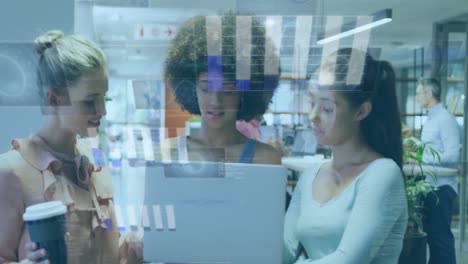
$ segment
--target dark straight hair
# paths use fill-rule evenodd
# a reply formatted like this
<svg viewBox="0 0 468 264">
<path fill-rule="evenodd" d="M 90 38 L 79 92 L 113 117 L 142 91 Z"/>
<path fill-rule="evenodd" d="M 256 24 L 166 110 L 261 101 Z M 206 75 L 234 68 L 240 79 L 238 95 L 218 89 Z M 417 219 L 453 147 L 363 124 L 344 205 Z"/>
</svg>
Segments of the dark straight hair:
<svg viewBox="0 0 468 264">
<path fill-rule="evenodd" d="M 359 50 L 349 48 L 345 48 L 337 51 L 335 71 L 335 83 L 340 87 L 339 92 L 350 104 L 354 108 L 360 107 L 365 102 L 370 102 L 372 105 L 372 109 L 368 116 L 361 121 L 360 126 L 361 132 L 366 142 L 372 149 L 385 157 L 394 160 L 402 169 L 403 157 L 402 137 L 400 115 L 397 101 L 395 83 L 395 73 L 390 63 L 386 61 L 380 61 L 373 59 L 370 55 Z M 353 52 L 363 57 L 363 69 L 361 79 L 358 84 L 346 84 L 349 73 L 357 73 L 356 69 L 350 69 L 350 59 Z"/>
</svg>

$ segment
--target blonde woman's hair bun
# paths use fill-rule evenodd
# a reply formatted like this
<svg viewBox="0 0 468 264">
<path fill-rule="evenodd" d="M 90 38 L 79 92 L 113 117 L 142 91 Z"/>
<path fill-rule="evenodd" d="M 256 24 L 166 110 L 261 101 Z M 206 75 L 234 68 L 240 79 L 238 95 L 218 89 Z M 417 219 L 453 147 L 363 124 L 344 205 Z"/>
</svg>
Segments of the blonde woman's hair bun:
<svg viewBox="0 0 468 264">
<path fill-rule="evenodd" d="M 35 39 L 36 50 L 39 54 L 39 58 L 37 68 L 37 82 L 39 89 L 39 94 L 43 99 L 47 89 L 51 89 L 57 92 L 66 92 L 66 89 L 71 86 L 85 74 L 101 69 L 106 70 L 106 60 L 104 54 L 97 44 L 83 37 L 75 35 L 66 35 L 60 31 L 53 30 L 41 35 Z"/>
<path fill-rule="evenodd" d="M 34 42 L 35 42 L 37 52 L 42 55 L 46 49 L 53 47 L 56 41 L 65 37 L 64 33 L 62 31 L 56 30 L 52 30 L 36 38 Z"/>
</svg>

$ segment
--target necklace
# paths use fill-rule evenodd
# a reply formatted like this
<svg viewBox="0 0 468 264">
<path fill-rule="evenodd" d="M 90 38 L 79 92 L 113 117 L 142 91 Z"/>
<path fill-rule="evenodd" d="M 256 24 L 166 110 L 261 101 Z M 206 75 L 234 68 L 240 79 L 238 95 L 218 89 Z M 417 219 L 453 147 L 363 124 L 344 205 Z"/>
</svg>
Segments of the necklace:
<svg viewBox="0 0 468 264">
<path fill-rule="evenodd" d="M 90 177 L 88 169 L 90 162 L 88 157 L 84 155 L 80 155 L 78 150 L 75 147 L 75 153 L 78 154 L 74 156 L 56 151 L 51 148 L 47 143 L 45 139 L 38 135 L 34 137 L 38 143 L 56 158 L 65 165 L 65 164 L 73 166 L 74 175 L 75 176 L 71 178 L 74 179 L 79 186 L 87 189 Z"/>
</svg>

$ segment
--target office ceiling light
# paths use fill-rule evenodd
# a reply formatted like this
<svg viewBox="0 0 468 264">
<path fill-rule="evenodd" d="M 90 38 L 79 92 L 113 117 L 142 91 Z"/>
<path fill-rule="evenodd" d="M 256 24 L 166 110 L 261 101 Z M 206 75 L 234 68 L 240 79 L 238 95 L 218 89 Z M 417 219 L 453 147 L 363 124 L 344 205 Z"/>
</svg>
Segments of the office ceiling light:
<svg viewBox="0 0 468 264">
<path fill-rule="evenodd" d="M 372 22 L 362 25 L 355 27 L 352 29 L 341 32 L 335 35 L 330 36 L 317 41 L 317 44 L 321 45 L 329 43 L 345 37 L 353 35 L 358 33 L 387 23 L 392 21 L 392 9 L 384 9 L 370 16 L 373 17 Z"/>
</svg>

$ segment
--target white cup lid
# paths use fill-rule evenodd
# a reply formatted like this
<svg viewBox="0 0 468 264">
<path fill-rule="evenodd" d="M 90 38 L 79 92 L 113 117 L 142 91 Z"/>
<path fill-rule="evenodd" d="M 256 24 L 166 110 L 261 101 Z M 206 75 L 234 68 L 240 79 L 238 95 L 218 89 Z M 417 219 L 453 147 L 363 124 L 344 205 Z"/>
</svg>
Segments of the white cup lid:
<svg viewBox="0 0 468 264">
<path fill-rule="evenodd" d="M 25 212 L 23 215 L 23 220 L 26 221 L 34 221 L 48 218 L 53 217 L 64 214 L 67 212 L 67 208 L 62 202 L 58 201 L 50 201 L 52 202 L 48 202 L 42 203 L 27 207 Z"/>
</svg>

